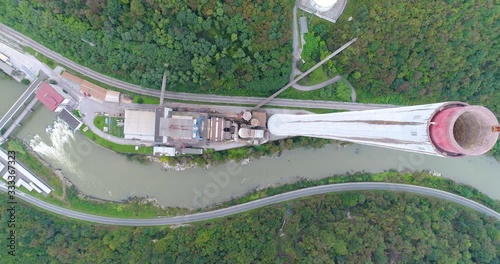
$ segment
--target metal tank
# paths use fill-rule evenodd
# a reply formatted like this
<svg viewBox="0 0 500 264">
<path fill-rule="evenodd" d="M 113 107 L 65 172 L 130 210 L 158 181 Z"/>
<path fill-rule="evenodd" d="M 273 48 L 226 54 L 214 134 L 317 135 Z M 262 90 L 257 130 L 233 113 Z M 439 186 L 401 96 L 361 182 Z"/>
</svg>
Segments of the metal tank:
<svg viewBox="0 0 500 264">
<path fill-rule="evenodd" d="M 325 12 L 329 10 L 336 4 L 337 0 L 311 0 L 311 4 L 314 8 L 317 11 L 321 12 Z"/>
</svg>

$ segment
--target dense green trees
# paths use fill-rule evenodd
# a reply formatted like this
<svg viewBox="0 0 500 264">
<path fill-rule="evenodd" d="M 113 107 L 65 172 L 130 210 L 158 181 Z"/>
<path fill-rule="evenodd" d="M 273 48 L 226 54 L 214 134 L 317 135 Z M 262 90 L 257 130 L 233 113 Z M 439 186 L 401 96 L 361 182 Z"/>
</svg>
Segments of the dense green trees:
<svg viewBox="0 0 500 264">
<path fill-rule="evenodd" d="M 456 205 L 434 199 L 401 193 L 379 192 L 358 192 L 318 196 L 285 203 L 214 221 L 209 221 L 175 229 L 156 227 L 139 228 L 99 226 L 56 217 L 19 205 L 16 212 L 17 256 L 13 258 L 7 255 L 2 258 L 2 263 L 43 263 L 47 262 L 70 263 L 286 263 L 446 263 L 496 263 L 500 261 L 500 222 Z M 0 214 L 0 234 L 5 235 L 7 231 L 6 214 Z M 2 194 L 0 202 L 5 204 L 7 198 Z"/>
<path fill-rule="evenodd" d="M 326 43 L 329 49 L 333 49 L 355 36 L 360 37 L 357 42 L 334 59 L 336 65 L 348 74 L 352 74 L 350 80 L 357 89 L 360 101 L 371 101 L 396 104 L 410 104 L 432 102 L 444 100 L 456 100 L 477 104 L 486 105 L 500 115 L 500 93 L 498 89 L 500 64 L 499 63 L 500 51 L 498 39 L 499 15 L 495 7 L 498 2 L 491 0 L 479 1 L 416 1 L 390 0 L 380 1 L 361 0 L 349 2 L 347 9 L 342 18 L 334 25 L 327 24 L 328 30 Z M 362 77 L 356 79 L 354 75 L 357 71 Z M 350 16 L 354 17 L 353 21 L 346 21 Z"/>
<path fill-rule="evenodd" d="M 242 94 L 259 94 L 264 95 L 286 84 L 290 70 L 290 25 L 292 1 L 288 0 L 258 1 L 241 0 L 225 1 L 211 0 L 141 1 L 137 0 L 111 1 L 94 0 L 84 1 L 40 0 L 42 1 L 4 1 L 0 7 L 1 16 L 0 21 L 24 33 L 65 56 L 99 71 L 146 87 L 159 88 L 164 68 L 164 64 L 168 63 L 169 89 L 181 91 L 226 93 L 230 91 Z"/>
</svg>

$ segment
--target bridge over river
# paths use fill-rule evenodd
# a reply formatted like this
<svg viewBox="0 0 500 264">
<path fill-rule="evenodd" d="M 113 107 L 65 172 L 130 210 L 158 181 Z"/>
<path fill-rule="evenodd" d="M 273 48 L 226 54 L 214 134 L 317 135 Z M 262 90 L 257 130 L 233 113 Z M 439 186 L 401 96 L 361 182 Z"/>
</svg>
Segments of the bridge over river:
<svg viewBox="0 0 500 264">
<path fill-rule="evenodd" d="M 40 75 L 28 88 L 0 120 L 0 129 L 3 133 L 0 137 L 0 144 L 4 142 L 10 135 L 16 127 L 20 125 L 22 120 L 26 117 L 38 100 L 34 95 L 40 85 L 47 77 L 46 73 L 41 72 Z M 10 123 L 10 126 L 7 125 Z"/>
</svg>

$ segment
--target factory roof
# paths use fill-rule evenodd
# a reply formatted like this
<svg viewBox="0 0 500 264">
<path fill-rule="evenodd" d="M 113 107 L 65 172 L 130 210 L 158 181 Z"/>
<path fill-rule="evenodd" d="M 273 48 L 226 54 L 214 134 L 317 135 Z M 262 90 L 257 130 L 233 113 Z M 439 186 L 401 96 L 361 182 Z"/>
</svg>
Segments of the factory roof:
<svg viewBox="0 0 500 264">
<path fill-rule="evenodd" d="M 62 73 L 62 77 L 73 82 L 81 85 L 83 81 L 84 80 L 70 73 L 65 71 L 65 72 Z"/>
<path fill-rule="evenodd" d="M 82 124 L 82 123 L 79 119 L 66 109 L 63 109 L 59 115 L 58 115 L 62 120 L 66 122 L 71 129 L 75 130 L 79 129 Z"/>
<path fill-rule="evenodd" d="M 0 60 L 4 62 L 7 62 L 9 58 L 5 55 L 2 53 L 0 53 Z"/>
<path fill-rule="evenodd" d="M 172 138 L 185 139 L 192 139 L 194 130 L 194 121 L 193 117 L 189 116 L 181 116 L 184 118 L 180 118 L 180 116 L 172 116 L 172 118 L 165 118 L 160 121 L 161 126 L 160 129 L 161 129 L 160 133 L 164 133 Z"/>
<path fill-rule="evenodd" d="M 99 101 L 104 101 L 106 97 L 106 95 L 108 91 L 105 89 L 99 86 L 84 80 L 81 84 L 80 91 L 84 94 L 90 97 Z"/>
<path fill-rule="evenodd" d="M 238 132 L 238 135 L 242 138 L 248 139 L 249 138 L 264 138 L 264 130 L 262 129 L 254 129 L 244 128 L 240 128 Z"/>
<path fill-rule="evenodd" d="M 223 141 L 231 139 L 231 133 L 226 131 L 225 132 L 225 128 L 231 128 L 231 122 L 223 118 L 217 117 L 211 117 L 209 121 L 209 128 L 208 139 L 212 141 Z"/>
<path fill-rule="evenodd" d="M 264 111 L 253 111 L 252 113 L 253 119 L 259 120 L 258 121 L 259 127 L 266 128 L 267 117 L 267 113 Z"/>
<path fill-rule="evenodd" d="M 36 94 L 36 98 L 51 111 L 55 111 L 58 107 L 64 100 L 65 98 L 60 94 L 50 85 L 46 82 L 43 82 L 40 87 L 37 93 Z"/>
<path fill-rule="evenodd" d="M 159 156 L 176 156 L 177 153 L 175 147 L 160 146 L 157 146 L 153 147 L 153 154 Z"/>
<path fill-rule="evenodd" d="M 108 90 L 107 91 L 104 101 L 109 102 L 119 103 L 120 101 L 120 92 Z"/>
<path fill-rule="evenodd" d="M 125 112 L 124 133 L 126 139 L 137 139 L 149 141 L 154 141 L 155 137 L 155 111 L 140 110 L 130 109 L 126 109 Z"/>
</svg>

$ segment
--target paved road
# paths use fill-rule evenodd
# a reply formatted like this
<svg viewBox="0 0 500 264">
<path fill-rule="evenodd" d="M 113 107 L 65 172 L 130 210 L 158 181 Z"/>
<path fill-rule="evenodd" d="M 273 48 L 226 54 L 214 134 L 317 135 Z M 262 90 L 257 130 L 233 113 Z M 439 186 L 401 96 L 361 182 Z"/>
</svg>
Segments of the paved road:
<svg viewBox="0 0 500 264">
<path fill-rule="evenodd" d="M 292 81 L 276 92 L 262 101 L 262 102 L 258 104 L 255 108 L 259 108 L 263 106 L 264 105 L 268 104 L 280 94 L 287 89 L 312 72 L 313 71 L 332 58 L 341 52 L 355 42 L 358 38 L 356 37 L 345 44 L 336 50 L 318 63 L 311 67 L 310 69 L 303 73 Z"/>
<path fill-rule="evenodd" d="M 28 88 L 21 96 L 12 106 L 2 118 L 1 117 L 0 124 L 0 129 L 4 128 L 5 126 L 9 121 L 15 114 L 27 101 L 34 91 L 46 77 L 46 76 L 42 71 L 42 75 L 33 82 Z"/>
<path fill-rule="evenodd" d="M 121 89 L 145 95 L 160 97 L 161 91 L 142 87 L 121 81 L 99 73 L 73 62 L 57 53 L 50 50 L 18 32 L 0 23 L 0 33 L 18 42 L 22 45 L 26 45 L 31 47 L 37 51 L 54 60 L 94 79 L 112 86 L 118 87 Z M 353 111 L 360 110 L 369 110 L 374 109 L 387 108 L 387 105 L 363 104 L 346 104 L 341 102 L 323 101 L 310 101 L 287 99 L 273 99 L 265 104 L 277 106 L 301 108 L 313 108 L 334 109 L 349 110 Z M 189 101 L 251 105 L 255 105 L 265 99 L 261 97 L 222 96 L 218 95 L 196 94 L 170 92 L 166 91 L 165 96 L 170 99 Z"/>
<path fill-rule="evenodd" d="M 292 86 L 294 88 L 301 91 L 311 91 L 315 90 L 320 89 L 328 85 L 333 84 L 343 79 L 341 75 L 338 75 L 334 77 L 323 82 L 313 85 L 307 86 L 301 85 L 297 83 Z"/>
<path fill-rule="evenodd" d="M 214 219 L 244 212 L 269 205 L 308 196 L 332 192 L 353 191 L 371 191 L 375 190 L 396 191 L 409 192 L 439 198 L 460 204 L 500 220 L 500 214 L 480 204 L 473 201 L 457 195 L 442 191 L 419 186 L 387 183 L 350 183 L 326 185 L 308 188 L 289 192 L 230 207 L 207 212 L 193 214 L 189 215 L 163 218 L 164 217 L 145 219 L 115 218 L 92 215 L 79 212 L 67 209 L 53 205 L 21 192 L 17 191 L 17 198 L 28 202 L 41 208 L 54 213 L 71 218 L 97 223 L 104 224 L 127 226 L 152 226 L 182 224 Z M 0 190 L 6 193 L 7 189 L 5 183 L 0 183 Z"/>
</svg>

